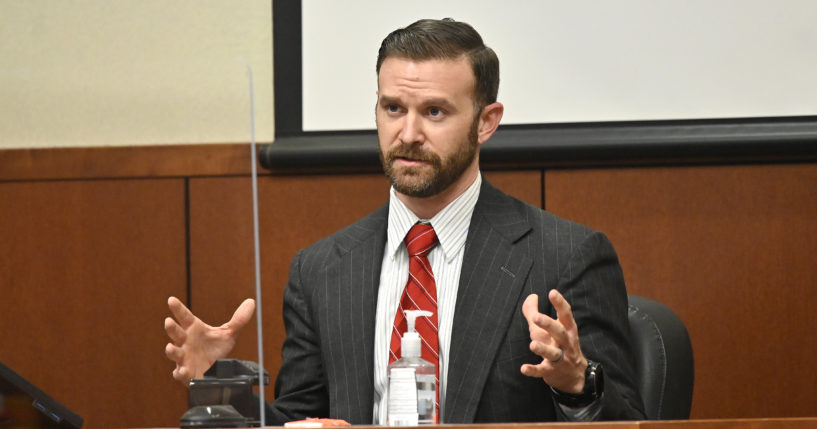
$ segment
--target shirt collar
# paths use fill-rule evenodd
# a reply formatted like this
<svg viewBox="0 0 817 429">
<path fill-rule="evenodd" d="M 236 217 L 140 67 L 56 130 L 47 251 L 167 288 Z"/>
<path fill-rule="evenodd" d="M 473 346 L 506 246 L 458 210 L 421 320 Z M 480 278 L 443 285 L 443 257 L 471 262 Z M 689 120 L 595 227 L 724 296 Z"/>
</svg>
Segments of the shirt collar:
<svg viewBox="0 0 817 429">
<path fill-rule="evenodd" d="M 468 229 L 475 205 L 478 199 L 482 179 L 481 174 L 477 174 L 476 180 L 458 197 L 429 220 L 421 220 L 398 199 L 392 186 L 390 194 L 386 250 L 393 260 L 406 235 L 413 225 L 420 221 L 430 223 L 434 229 L 446 260 L 450 261 L 465 244 Z"/>
</svg>

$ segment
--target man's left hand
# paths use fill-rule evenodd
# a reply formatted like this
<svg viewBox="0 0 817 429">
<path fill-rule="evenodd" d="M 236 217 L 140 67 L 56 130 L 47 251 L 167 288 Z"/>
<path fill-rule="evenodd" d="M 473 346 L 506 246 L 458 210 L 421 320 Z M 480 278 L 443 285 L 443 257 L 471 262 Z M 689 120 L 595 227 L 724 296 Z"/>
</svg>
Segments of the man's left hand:
<svg viewBox="0 0 817 429">
<path fill-rule="evenodd" d="M 538 295 L 534 294 L 528 296 L 522 305 L 522 311 L 529 324 L 531 341 L 530 350 L 543 359 L 539 365 L 523 364 L 520 371 L 526 376 L 542 378 L 548 385 L 563 392 L 576 394 L 582 391 L 585 383 L 584 376 L 588 363 L 581 350 L 579 342 L 578 329 L 574 319 L 570 305 L 560 293 L 554 289 L 550 291 L 548 297 L 557 313 L 558 318 L 554 319 L 538 311 Z"/>
</svg>

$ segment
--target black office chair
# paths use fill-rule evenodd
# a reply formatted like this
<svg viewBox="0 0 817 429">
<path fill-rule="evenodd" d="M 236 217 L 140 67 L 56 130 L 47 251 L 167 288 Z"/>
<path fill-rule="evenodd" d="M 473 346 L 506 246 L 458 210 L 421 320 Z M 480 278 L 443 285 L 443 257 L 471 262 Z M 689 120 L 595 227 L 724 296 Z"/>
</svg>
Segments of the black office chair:
<svg viewBox="0 0 817 429">
<path fill-rule="evenodd" d="M 656 301 L 633 295 L 628 295 L 629 309 L 628 314 L 635 358 L 635 371 L 645 408 L 647 418 L 651 420 L 666 420 L 689 419 L 694 380 L 694 366 L 692 346 L 687 330 L 683 322 L 671 309 Z"/>
</svg>

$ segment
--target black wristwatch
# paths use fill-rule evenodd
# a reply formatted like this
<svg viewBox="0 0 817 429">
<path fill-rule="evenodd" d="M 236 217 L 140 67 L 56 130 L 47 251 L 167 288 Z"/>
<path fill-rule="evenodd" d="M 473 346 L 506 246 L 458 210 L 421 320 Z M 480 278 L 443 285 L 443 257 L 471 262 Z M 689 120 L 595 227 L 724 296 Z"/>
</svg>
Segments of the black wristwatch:
<svg viewBox="0 0 817 429">
<path fill-rule="evenodd" d="M 576 394 L 572 394 L 560 391 L 551 387 L 551 390 L 556 401 L 561 404 L 573 408 L 580 408 L 589 405 L 602 396 L 604 380 L 602 368 L 600 363 L 589 360 L 585 373 L 585 383 L 582 392 Z"/>
</svg>

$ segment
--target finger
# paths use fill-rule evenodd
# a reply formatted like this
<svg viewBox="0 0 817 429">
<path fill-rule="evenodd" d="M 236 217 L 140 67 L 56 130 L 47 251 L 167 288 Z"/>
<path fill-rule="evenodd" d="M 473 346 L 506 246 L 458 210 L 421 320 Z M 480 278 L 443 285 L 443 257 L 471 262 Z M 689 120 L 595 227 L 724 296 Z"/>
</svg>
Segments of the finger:
<svg viewBox="0 0 817 429">
<path fill-rule="evenodd" d="M 538 295 L 532 294 L 527 297 L 522 306 L 522 311 L 529 324 L 530 335 L 532 340 L 544 343 L 548 343 L 552 342 L 552 337 L 544 328 L 548 323 L 553 322 L 551 318 L 543 314 L 538 312 Z"/>
<path fill-rule="evenodd" d="M 523 312 L 528 320 L 531 337 L 534 340 L 549 343 L 553 337 L 560 342 L 566 340 L 566 331 L 560 322 L 544 314 L 538 312 L 537 305 L 538 299 L 538 295 L 530 295 L 523 304 Z"/>
<path fill-rule="evenodd" d="M 189 382 L 191 378 L 189 377 L 188 373 L 184 367 L 177 366 L 173 371 L 172 375 L 174 379 L 183 383 L 189 383 Z"/>
<path fill-rule="evenodd" d="M 177 364 L 183 361 L 184 355 L 184 351 L 180 348 L 176 346 L 169 342 L 166 346 L 165 351 L 166 356 L 171 360 L 177 363 Z"/>
<path fill-rule="evenodd" d="M 177 345 L 182 345 L 186 340 L 186 336 L 187 336 L 185 332 L 173 318 L 167 317 L 164 323 L 164 327 L 166 332 L 172 341 Z"/>
<path fill-rule="evenodd" d="M 196 318 L 193 314 L 178 298 L 172 296 L 168 298 L 168 306 L 171 312 L 178 323 L 183 329 L 191 325 L 195 322 Z"/>
<path fill-rule="evenodd" d="M 523 303 L 522 308 L 523 315 L 527 319 L 529 324 L 532 325 L 534 324 L 534 320 L 539 313 L 538 308 L 538 295 L 534 294 L 530 294 Z"/>
<path fill-rule="evenodd" d="M 229 322 L 226 323 L 223 327 L 239 330 L 250 321 L 255 310 L 255 301 L 252 299 L 245 299 L 236 310 Z"/>
<path fill-rule="evenodd" d="M 560 320 L 555 320 L 546 315 L 541 315 L 536 321 L 538 326 L 547 333 L 551 340 L 559 344 L 567 344 L 569 339 L 568 332 L 562 324 Z"/>
<path fill-rule="evenodd" d="M 575 326 L 575 322 L 570 304 L 567 301 L 557 290 L 554 289 L 550 291 L 548 298 L 556 310 L 558 320 L 565 329 L 571 329 Z"/>
<path fill-rule="evenodd" d="M 532 341 L 530 345 L 530 350 L 534 353 L 546 360 L 554 364 L 562 360 L 564 356 L 564 352 L 563 349 L 554 345 L 543 344 L 536 341 Z"/>
<path fill-rule="evenodd" d="M 538 378 L 542 378 L 546 376 L 550 372 L 543 364 L 537 365 L 527 364 L 523 364 L 520 370 L 523 375 L 530 377 Z"/>
</svg>

